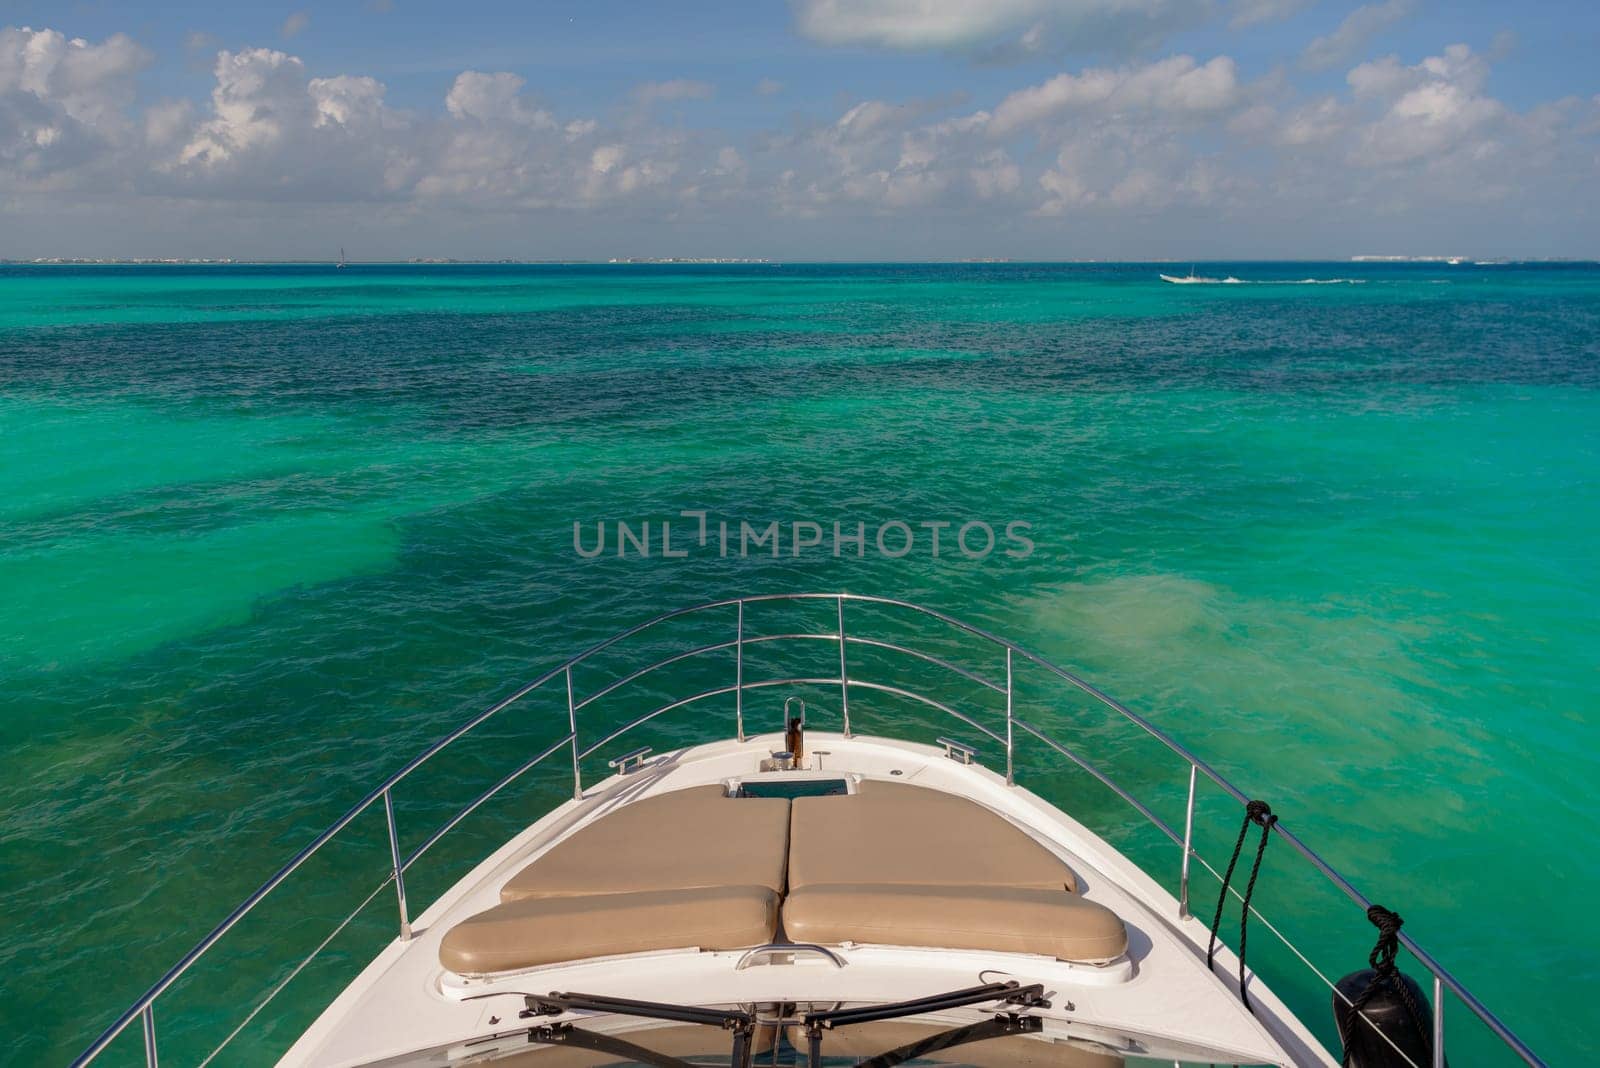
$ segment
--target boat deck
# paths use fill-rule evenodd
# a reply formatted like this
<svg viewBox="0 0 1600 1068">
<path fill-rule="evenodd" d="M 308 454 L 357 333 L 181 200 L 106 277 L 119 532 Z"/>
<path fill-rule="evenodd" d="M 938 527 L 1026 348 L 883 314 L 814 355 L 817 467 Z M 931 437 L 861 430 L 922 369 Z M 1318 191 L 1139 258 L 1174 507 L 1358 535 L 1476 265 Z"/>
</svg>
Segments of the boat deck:
<svg viewBox="0 0 1600 1068">
<path fill-rule="evenodd" d="M 1194 917 L 1179 919 L 1177 901 L 1120 853 L 1061 811 L 983 767 L 954 760 L 939 748 L 892 740 L 808 733 L 806 768 L 761 771 L 783 735 L 711 743 L 657 757 L 593 786 L 506 843 L 416 919 L 411 938 L 391 943 L 288 1052 L 282 1064 L 309 1068 L 360 1065 L 452 1043 L 465 1056 L 468 1041 L 515 1029 L 524 995 L 569 990 L 688 1005 L 893 1002 L 1003 978 L 1042 984 L 1051 997 L 1042 1037 L 1094 1042 L 1111 1055 L 1253 1064 L 1328 1065 L 1336 1063 L 1270 991 L 1252 982 L 1253 1016 L 1238 998 L 1235 959 L 1224 948 L 1212 973 L 1204 965 L 1208 928 Z M 670 916 L 624 896 L 679 893 L 691 904 L 730 882 L 772 902 L 772 939 L 759 926 L 723 944 L 674 945 Z M 520 904 L 533 915 L 568 915 L 645 906 L 628 931 L 660 933 L 645 951 L 556 960 L 584 944 L 582 933 L 534 925 L 522 943 L 493 933 L 458 951 L 475 923 Z M 861 838 L 874 821 L 850 818 L 849 804 L 874 798 L 909 798 L 949 838 L 951 849 L 935 857 L 904 834 Z M 1049 888 L 1051 909 L 1068 897 L 1094 937 L 1069 944 L 1040 935 L 1023 899 Z M 993 923 L 947 922 L 945 931 L 877 942 L 863 931 L 928 928 L 908 915 L 907 894 L 936 914 L 979 894 L 966 919 Z M 727 793 L 804 793 L 803 781 L 845 779 L 852 797 L 728 798 Z M 718 814 L 749 825 L 742 834 L 694 824 L 695 796 L 720 799 Z M 867 896 L 887 894 L 888 928 L 860 927 L 863 871 L 871 875 Z M 643 840 L 628 821 L 664 804 L 689 806 L 658 820 L 659 834 Z M 985 855 L 1007 850 L 1005 887 L 983 886 Z M 749 948 L 786 939 L 824 943 L 826 951 Z M 513 1036 L 520 1063 L 551 1054 Z M 994 923 L 1023 934 L 997 941 Z M 985 893 L 1022 897 L 984 905 Z M 650 863 L 630 864 L 630 852 L 650 853 Z"/>
</svg>

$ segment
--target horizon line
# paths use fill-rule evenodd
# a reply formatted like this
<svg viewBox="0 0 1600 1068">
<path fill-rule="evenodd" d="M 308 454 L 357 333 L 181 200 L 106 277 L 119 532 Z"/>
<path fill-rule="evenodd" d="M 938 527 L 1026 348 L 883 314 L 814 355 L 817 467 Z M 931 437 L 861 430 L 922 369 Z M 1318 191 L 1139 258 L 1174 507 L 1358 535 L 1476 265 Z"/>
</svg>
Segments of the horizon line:
<svg viewBox="0 0 1600 1068">
<path fill-rule="evenodd" d="M 281 258 L 53 256 L 22 258 L 0 257 L 0 267 L 87 266 L 339 266 L 405 266 L 409 267 L 486 266 L 787 266 L 816 265 L 959 265 L 963 266 L 1048 265 L 1227 264 L 1264 263 L 1289 264 L 1422 265 L 1487 266 L 1545 263 L 1598 264 L 1600 256 L 1503 256 L 1365 254 L 1352 256 L 1222 257 L 1218 258 L 1186 257 L 1040 259 L 1003 257 L 962 257 L 915 259 L 833 258 L 699 257 L 689 256 L 527 259 L 502 257 L 492 258 L 423 257 L 396 259 Z"/>
</svg>

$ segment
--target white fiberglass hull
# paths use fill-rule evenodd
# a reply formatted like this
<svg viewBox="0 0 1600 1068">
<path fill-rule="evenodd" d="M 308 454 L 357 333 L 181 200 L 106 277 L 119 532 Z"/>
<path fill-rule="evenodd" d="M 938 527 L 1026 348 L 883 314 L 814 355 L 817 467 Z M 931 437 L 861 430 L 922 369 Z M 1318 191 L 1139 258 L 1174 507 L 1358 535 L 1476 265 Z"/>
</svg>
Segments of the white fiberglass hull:
<svg viewBox="0 0 1600 1068">
<path fill-rule="evenodd" d="M 1045 984 L 1053 1007 L 1042 1011 L 1046 1034 L 1086 1039 L 1129 1055 L 1247 1064 L 1331 1065 L 1337 1062 L 1262 983 L 1250 982 L 1253 1016 L 1238 999 L 1236 958 L 1223 948 L 1211 973 L 1205 968 L 1206 925 L 1194 917 L 1180 918 L 1177 900 L 1133 863 L 1068 815 L 985 768 L 952 760 L 939 748 L 892 740 L 817 733 L 807 733 L 807 748 L 826 774 L 882 779 L 954 793 L 988 808 L 1022 828 L 1081 875 L 1084 899 L 1108 906 L 1122 918 L 1130 935 L 1127 955 L 1106 965 L 1070 963 L 1040 956 L 979 951 L 847 944 L 836 949 L 842 968 L 817 955 L 775 956 L 740 969 L 741 952 L 667 951 L 549 965 L 511 974 L 468 980 L 439 965 L 439 942 L 453 925 L 498 903 L 500 886 L 552 845 L 623 804 L 661 792 L 754 777 L 760 759 L 782 746 L 781 735 L 711 743 L 654 758 L 639 770 L 598 783 L 507 842 L 416 919 L 412 939 L 391 943 L 328 1008 L 279 1063 L 296 1068 L 347 1068 L 430 1048 L 477 1039 L 515 1026 L 523 994 L 570 989 L 693 1006 L 772 1002 L 893 1002 L 1002 977 Z"/>
</svg>

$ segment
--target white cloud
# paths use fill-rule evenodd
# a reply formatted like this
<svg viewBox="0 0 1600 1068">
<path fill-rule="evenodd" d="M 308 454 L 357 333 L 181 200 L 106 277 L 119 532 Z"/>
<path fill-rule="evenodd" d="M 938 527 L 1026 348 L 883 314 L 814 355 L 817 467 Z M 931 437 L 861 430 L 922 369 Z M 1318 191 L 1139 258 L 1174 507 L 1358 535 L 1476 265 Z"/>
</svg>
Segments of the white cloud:
<svg viewBox="0 0 1600 1068">
<path fill-rule="evenodd" d="M 763 78 L 756 85 L 755 90 L 758 95 L 767 96 L 775 95 L 782 92 L 784 87 L 782 82 L 776 80 L 771 78 Z"/>
<path fill-rule="evenodd" d="M 1301 57 L 1301 64 L 1308 69 L 1319 70 L 1331 68 L 1348 59 L 1384 29 L 1406 17 L 1414 10 L 1414 0 L 1387 0 L 1383 3 L 1363 5 L 1351 12 L 1332 33 L 1315 39 L 1307 47 Z"/>
<path fill-rule="evenodd" d="M 1324 97 L 1292 110 L 1285 118 L 1275 136 L 1278 144 L 1290 146 L 1300 146 L 1323 143 L 1333 140 L 1350 128 L 1353 119 L 1349 109 L 1333 97 Z"/>
<path fill-rule="evenodd" d="M 1387 111 L 1365 130 L 1352 158 L 1355 162 L 1370 166 L 1436 160 L 1462 150 L 1480 159 L 1500 152 L 1497 127 L 1511 115 L 1502 103 L 1483 94 L 1488 75 L 1487 63 L 1464 44 L 1453 45 L 1411 67 L 1402 67 L 1392 58 L 1354 68 L 1347 79 L 1358 95 L 1387 101 Z"/>
<path fill-rule="evenodd" d="M 796 21 L 803 34 L 828 44 L 870 44 L 902 49 L 953 48 L 983 42 L 1007 31 L 1023 30 L 1052 6 L 1043 0 L 992 0 L 977 5 L 960 0 L 803 0 L 795 5 Z"/>
<path fill-rule="evenodd" d="M 625 138 L 590 118 L 560 119 L 527 97 L 523 78 L 509 73 L 466 72 L 458 77 L 446 97 L 446 111 L 452 120 L 429 131 L 440 146 L 423 168 L 413 191 L 424 202 L 462 204 L 474 210 L 525 210 L 568 209 L 673 196 L 672 182 L 690 169 L 682 136 L 630 122 Z M 656 83 L 650 99 L 686 99 L 702 94 L 695 83 Z"/>
<path fill-rule="evenodd" d="M 1272 198 L 1287 203 L 1322 204 L 1321 212 L 1359 225 L 1375 216 L 1422 221 L 1431 226 L 1450 218 L 1464 235 L 1520 219 L 1512 239 L 1518 244 L 1537 219 L 1558 231 L 1562 211 L 1571 227 L 1585 226 L 1587 193 L 1597 158 L 1596 131 L 1583 127 L 1587 109 L 1574 99 L 1555 101 L 1520 112 L 1489 94 L 1489 59 L 1464 45 L 1454 45 L 1409 65 L 1391 56 L 1358 65 L 1347 74 L 1348 93 L 1326 95 L 1251 116 L 1251 129 L 1238 135 L 1272 151 Z"/>
<path fill-rule="evenodd" d="M 1482 91 L 1487 85 L 1489 70 L 1487 61 L 1464 44 L 1455 44 L 1447 47 L 1441 55 L 1428 57 L 1411 66 L 1404 66 L 1398 57 L 1392 55 L 1357 66 L 1348 73 L 1346 79 L 1357 98 L 1378 99 L 1395 96 L 1413 89 L 1439 83 L 1451 83 L 1476 93 Z"/>
<path fill-rule="evenodd" d="M 158 151 L 169 151 L 175 149 L 189 134 L 193 121 L 193 106 L 188 101 L 180 100 L 161 101 L 146 110 L 144 121 L 146 143 Z"/>
<path fill-rule="evenodd" d="M 1086 52 L 1106 48 L 1124 50 L 1136 43 L 1156 39 L 1203 16 L 1203 6 L 1178 0 L 874 0 L 791 0 L 797 27 L 806 37 L 829 45 L 864 45 L 903 50 L 970 50 L 986 48 L 991 58 L 1012 58 L 1054 51 Z"/>
<path fill-rule="evenodd" d="M 908 117 L 905 105 L 898 105 L 883 101 L 873 100 L 857 104 L 848 109 L 834 124 L 842 139 L 858 140 L 863 136 L 885 127 L 899 125 Z"/>
<path fill-rule="evenodd" d="M 368 76 L 341 75 L 336 77 L 312 79 L 307 86 L 316 114 L 314 124 L 319 127 L 334 125 L 349 127 L 359 124 L 377 124 L 381 118 L 385 88 L 383 84 Z"/>
<path fill-rule="evenodd" d="M 1022 186 L 1022 170 L 1004 150 L 997 149 L 984 154 L 977 159 L 968 172 L 975 192 L 982 199 L 987 200 L 1014 195 Z"/>
<path fill-rule="evenodd" d="M 303 11 L 297 11 L 287 16 L 281 27 L 281 34 L 284 39 L 291 39 L 297 36 L 307 28 L 310 22 L 310 15 Z"/>
<path fill-rule="evenodd" d="M 675 160 L 636 155 L 628 145 L 612 143 L 599 146 L 591 153 L 587 175 L 583 175 L 582 190 L 585 198 L 592 201 L 609 199 L 617 195 L 629 196 L 649 189 L 661 187 L 670 181 L 677 172 L 679 164 Z"/>
<path fill-rule="evenodd" d="M 195 118 L 189 110 L 150 111 L 147 118 L 148 188 L 167 196 L 305 203 L 392 200 L 409 196 L 434 147 L 425 123 L 386 107 L 384 84 L 361 74 L 310 78 L 301 59 L 274 49 L 257 48 L 218 53 L 209 114 Z"/>
<path fill-rule="evenodd" d="M 1174 130 L 1137 123 L 1103 123 L 1070 133 L 1058 152 L 1054 165 L 1036 180 L 1045 197 L 1034 210 L 1044 216 L 1080 215 L 1086 212 L 1145 214 L 1184 204 L 1215 207 L 1243 183 L 1222 173 L 1216 161 L 1194 153 Z"/>
<path fill-rule="evenodd" d="M 1466 225 L 1500 214 L 1591 202 L 1600 125 L 1600 98 L 1563 98 L 1521 112 L 1490 94 L 1491 57 L 1457 44 L 1410 63 L 1393 56 L 1355 65 L 1337 91 L 1302 97 L 1285 72 L 1244 83 L 1232 58 L 1177 55 L 1142 63 L 1073 69 L 976 106 L 961 98 L 858 100 L 823 117 L 787 116 L 779 127 L 730 136 L 711 125 L 657 122 L 647 107 L 620 108 L 607 118 L 562 112 L 513 72 L 462 71 L 432 106 L 394 108 L 381 81 L 358 72 L 316 71 L 282 49 L 248 48 L 217 54 L 209 99 L 139 102 L 137 78 L 151 57 L 126 36 L 90 43 L 47 30 L 0 29 L 0 211 L 10 228 L 23 208 L 69 213 L 98 203 L 129 218 L 171 213 L 171 232 L 197 211 L 290 220 L 360 203 L 350 219 L 381 211 L 446 230 L 476 216 L 483 232 L 513 232 L 530 212 L 574 234 L 642 218 L 662 226 L 739 224 L 748 231 L 792 216 L 832 223 L 852 239 L 851 221 L 903 214 L 986 233 L 1043 226 L 1034 216 L 1133 221 L 1167 212 L 1221 227 L 1273 217 L 1303 227 L 1370 219 L 1372 211 L 1436 220 L 1456 204 Z M 652 84 L 638 99 L 698 99 L 711 87 L 685 81 Z"/>
<path fill-rule="evenodd" d="M 133 97 L 133 77 L 150 62 L 151 55 L 124 34 L 116 34 L 97 45 L 80 38 L 69 38 L 52 29 L 35 31 L 26 27 L 0 30 L 0 94 L 24 93 L 57 106 L 67 117 L 84 124 L 101 124 L 115 120 Z"/>
<path fill-rule="evenodd" d="M 1215 112 L 1232 106 L 1238 100 L 1239 86 L 1234 60 L 1226 56 L 1216 57 L 1201 66 L 1190 56 L 1174 56 L 1140 67 L 1115 69 L 1090 69 L 1077 74 L 1063 73 L 1040 85 L 1011 93 L 994 110 L 989 129 L 994 136 L 1004 136 L 1062 113 L 1076 111 L 1201 113 Z"/>
<path fill-rule="evenodd" d="M 304 66 L 298 58 L 272 49 L 256 48 L 237 52 L 219 52 L 214 70 L 217 82 L 211 94 L 214 117 L 203 124 L 178 156 L 181 164 L 219 165 L 242 153 L 275 143 L 304 114 L 309 114 L 312 105 L 306 91 Z"/>
<path fill-rule="evenodd" d="M 981 205 L 1012 205 L 1025 195 L 1026 172 L 1007 149 L 988 141 L 983 134 L 989 118 L 985 111 L 940 118 L 953 105 L 951 100 L 914 100 L 901 103 L 871 99 L 851 105 L 833 122 L 815 126 L 769 147 L 785 164 L 775 187 L 764 194 L 786 214 L 816 218 L 838 213 L 884 214 L 915 209 L 938 210 L 942 217 L 972 216 L 982 210 Z"/>
<path fill-rule="evenodd" d="M 1398 56 L 1391 55 L 1361 64 L 1347 72 L 1346 79 L 1355 97 L 1363 99 L 1391 96 L 1415 84 L 1417 80 L 1416 72 L 1402 64 Z"/>
<path fill-rule="evenodd" d="M 900 104 L 870 99 L 850 106 L 835 120 L 779 142 L 776 148 L 791 165 L 783 171 L 772 197 L 783 212 L 811 217 L 848 206 L 890 210 L 929 203 L 949 188 L 951 177 L 938 143 L 938 128 L 918 125 L 937 105 L 923 100 Z"/>
<path fill-rule="evenodd" d="M 522 77 L 508 72 L 487 73 L 467 70 L 456 77 L 446 96 L 446 108 L 449 114 L 458 119 L 487 123 L 501 122 L 544 129 L 553 129 L 557 122 L 548 111 L 538 107 L 521 94 L 526 82 Z"/>
<path fill-rule="evenodd" d="M 135 75 L 149 63 L 151 55 L 125 35 L 117 34 L 96 45 L 49 29 L 37 31 L 26 27 L 0 29 L 0 166 L 30 175 L 65 175 L 67 171 L 89 167 L 132 137 L 136 128 L 126 115 L 135 93 Z"/>
<path fill-rule="evenodd" d="M 1285 19 L 1309 7 L 1315 0 L 1234 0 L 1229 25 L 1236 29 Z"/>
</svg>

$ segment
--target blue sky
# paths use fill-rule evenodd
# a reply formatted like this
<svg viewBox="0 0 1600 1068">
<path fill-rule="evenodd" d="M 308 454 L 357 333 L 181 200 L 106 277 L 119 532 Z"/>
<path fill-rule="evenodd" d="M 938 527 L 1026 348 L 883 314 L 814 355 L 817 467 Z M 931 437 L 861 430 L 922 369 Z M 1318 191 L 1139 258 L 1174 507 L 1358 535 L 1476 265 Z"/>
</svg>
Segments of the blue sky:
<svg viewBox="0 0 1600 1068">
<path fill-rule="evenodd" d="M 1340 256 L 1364 252 L 1596 256 L 1600 241 L 1600 10 L 1593 5 L 1254 0 L 795 0 L 791 3 L 500 3 L 351 0 L 338 4 L 6 3 L 0 19 L 0 255 L 322 256 L 337 242 L 368 258 L 423 256 L 558 258 L 654 255 L 837 258 Z"/>
</svg>

